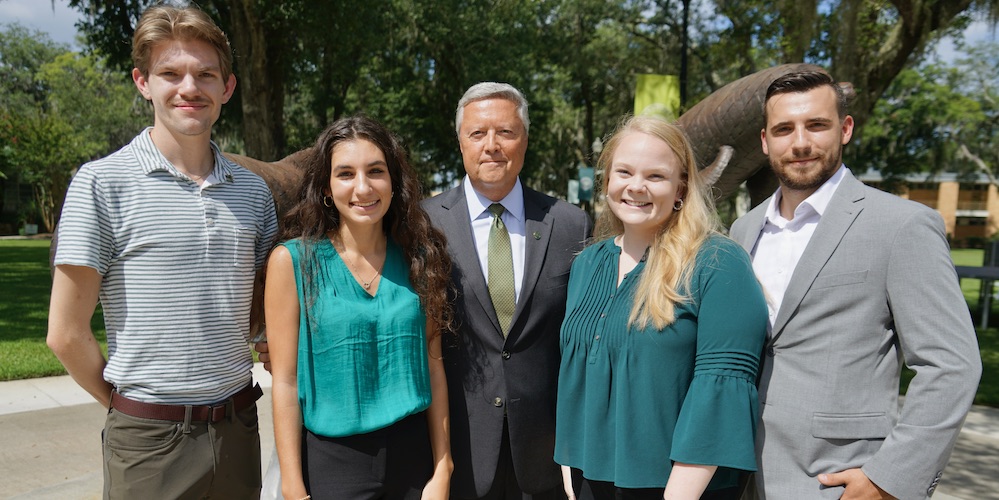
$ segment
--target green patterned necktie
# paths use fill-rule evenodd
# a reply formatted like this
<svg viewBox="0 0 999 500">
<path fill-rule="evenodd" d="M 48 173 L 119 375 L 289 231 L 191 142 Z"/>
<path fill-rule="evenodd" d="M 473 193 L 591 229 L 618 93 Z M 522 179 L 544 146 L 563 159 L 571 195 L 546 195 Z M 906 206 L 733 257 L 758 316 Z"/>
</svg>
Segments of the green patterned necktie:
<svg viewBox="0 0 999 500">
<path fill-rule="evenodd" d="M 490 230 L 488 244 L 488 285 L 490 296 L 502 330 L 503 336 L 507 336 L 516 304 L 515 297 L 514 272 L 510 238 L 505 225 L 501 218 L 505 208 L 500 203 L 494 203 L 487 209 L 494 215 Z"/>
</svg>

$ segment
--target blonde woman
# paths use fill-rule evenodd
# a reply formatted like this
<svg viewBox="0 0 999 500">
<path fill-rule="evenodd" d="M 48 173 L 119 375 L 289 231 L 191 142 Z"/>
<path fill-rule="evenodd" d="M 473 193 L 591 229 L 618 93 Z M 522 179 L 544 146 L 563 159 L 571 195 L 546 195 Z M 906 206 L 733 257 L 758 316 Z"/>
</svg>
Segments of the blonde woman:
<svg viewBox="0 0 999 500">
<path fill-rule="evenodd" d="M 664 498 L 671 499 L 726 498 L 736 496 L 738 470 L 755 470 L 754 437 L 758 410 L 755 382 L 767 324 L 767 308 L 746 252 L 716 230 L 719 226 L 712 202 L 700 180 L 691 148 L 681 129 L 659 119 L 641 116 L 626 120 L 609 141 L 599 161 L 606 206 L 597 224 L 595 241 L 574 260 L 568 286 L 567 313 L 561 329 L 561 361 L 558 391 L 555 461 L 562 465 L 566 494 L 571 498 Z"/>
</svg>

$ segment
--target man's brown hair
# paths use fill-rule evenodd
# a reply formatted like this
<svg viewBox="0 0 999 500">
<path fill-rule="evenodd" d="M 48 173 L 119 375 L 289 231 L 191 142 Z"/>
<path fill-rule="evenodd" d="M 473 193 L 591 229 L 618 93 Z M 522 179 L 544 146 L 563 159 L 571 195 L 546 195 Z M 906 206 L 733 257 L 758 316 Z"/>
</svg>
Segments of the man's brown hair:
<svg viewBox="0 0 999 500">
<path fill-rule="evenodd" d="M 165 41 L 180 40 L 184 41 L 199 40 L 209 44 L 218 54 L 223 81 L 227 81 L 232 72 L 232 49 L 225 34 L 206 13 L 195 7 L 180 8 L 167 5 L 154 5 L 144 12 L 137 25 L 133 38 L 132 59 L 134 65 L 145 78 L 149 76 L 150 62 L 152 51 L 156 45 Z"/>
</svg>

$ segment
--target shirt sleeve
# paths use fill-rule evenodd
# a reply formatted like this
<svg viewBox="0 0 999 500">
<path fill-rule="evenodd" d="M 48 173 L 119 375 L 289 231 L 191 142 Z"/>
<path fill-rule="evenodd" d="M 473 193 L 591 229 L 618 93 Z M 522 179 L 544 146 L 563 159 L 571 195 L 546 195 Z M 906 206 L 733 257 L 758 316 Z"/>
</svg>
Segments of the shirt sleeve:
<svg viewBox="0 0 999 500">
<path fill-rule="evenodd" d="M 57 245 L 55 257 L 53 261 L 55 265 L 71 265 L 91 267 L 97 270 L 102 276 L 106 274 L 111 264 L 115 244 L 112 228 L 112 220 L 108 204 L 107 194 L 103 184 L 93 168 L 84 165 L 70 183 L 57 229 Z"/>
<path fill-rule="evenodd" d="M 671 460 L 683 463 L 718 466 L 751 471 L 756 470 L 754 442 L 758 417 L 758 400 L 756 382 L 760 357 L 766 336 L 767 310 L 763 294 L 753 272 L 748 255 L 731 240 L 718 238 L 705 244 L 707 248 L 701 252 L 692 282 L 692 299 L 697 305 L 697 334 L 694 375 L 682 405 L 675 429 Z"/>
</svg>

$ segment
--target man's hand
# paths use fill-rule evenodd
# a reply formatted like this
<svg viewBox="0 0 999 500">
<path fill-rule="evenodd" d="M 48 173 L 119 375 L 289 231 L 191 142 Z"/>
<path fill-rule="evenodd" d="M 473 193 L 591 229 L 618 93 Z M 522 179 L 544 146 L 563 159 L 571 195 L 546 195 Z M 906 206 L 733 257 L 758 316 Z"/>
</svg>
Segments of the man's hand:
<svg viewBox="0 0 999 500">
<path fill-rule="evenodd" d="M 826 486 L 844 486 L 845 490 L 840 500 L 893 500 L 896 498 L 887 493 L 871 481 L 860 468 L 854 468 L 845 470 L 838 473 L 826 474 L 819 474 L 818 479 L 820 483 Z"/>
<path fill-rule="evenodd" d="M 254 344 L 254 350 L 258 353 L 258 357 L 259 361 L 263 363 L 265 369 L 269 374 L 271 371 L 271 367 L 269 353 L 269 349 L 267 341 L 263 340 Z"/>
</svg>

